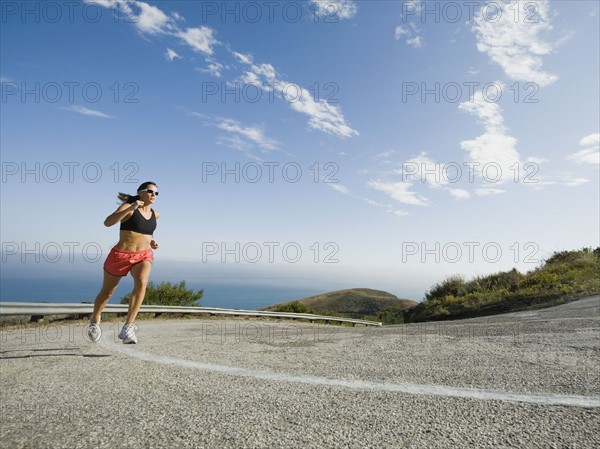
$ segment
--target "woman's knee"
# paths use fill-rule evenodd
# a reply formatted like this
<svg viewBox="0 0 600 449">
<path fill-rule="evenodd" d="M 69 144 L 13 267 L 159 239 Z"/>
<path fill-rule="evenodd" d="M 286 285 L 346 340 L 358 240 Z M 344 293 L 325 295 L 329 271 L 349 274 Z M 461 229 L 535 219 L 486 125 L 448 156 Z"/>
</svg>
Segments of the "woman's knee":
<svg viewBox="0 0 600 449">
<path fill-rule="evenodd" d="M 100 295 L 108 299 L 109 298 L 113 295 L 116 290 L 117 287 L 115 286 L 113 287 L 103 287 L 100 292 Z"/>
<path fill-rule="evenodd" d="M 141 290 L 145 291 L 148 285 L 149 281 L 147 278 L 137 278 L 139 279 L 134 279 L 134 290 L 137 291 L 141 291 Z"/>
</svg>

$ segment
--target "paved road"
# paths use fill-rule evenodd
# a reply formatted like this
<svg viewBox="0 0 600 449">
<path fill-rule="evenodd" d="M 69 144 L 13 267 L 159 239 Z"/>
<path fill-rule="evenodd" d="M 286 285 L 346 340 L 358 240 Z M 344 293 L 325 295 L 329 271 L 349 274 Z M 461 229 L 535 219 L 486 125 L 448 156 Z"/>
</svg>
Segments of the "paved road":
<svg viewBox="0 0 600 449">
<path fill-rule="evenodd" d="M 84 323 L 5 329 L 0 332 L 0 448 L 182 448 L 438 448 L 461 447 L 502 448 L 591 448 L 600 446 L 600 297 L 596 296 L 550 309 L 444 323 L 429 323 L 378 328 L 325 326 L 280 321 L 193 319 L 140 321 L 140 345 L 124 346 L 116 339 L 117 323 L 104 323 L 102 341 L 95 345 L 83 339 Z"/>
</svg>

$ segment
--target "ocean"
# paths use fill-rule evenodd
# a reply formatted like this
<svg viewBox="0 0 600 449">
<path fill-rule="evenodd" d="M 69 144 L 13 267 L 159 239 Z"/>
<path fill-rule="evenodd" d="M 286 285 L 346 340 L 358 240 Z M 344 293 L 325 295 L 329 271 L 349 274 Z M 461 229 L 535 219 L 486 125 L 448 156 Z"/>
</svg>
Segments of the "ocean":
<svg viewBox="0 0 600 449">
<path fill-rule="evenodd" d="M 67 303 L 93 302 L 101 286 L 101 278 L 91 279 L 56 278 L 51 279 L 11 278 L 3 277 L 0 283 L 0 301 Z M 291 300 L 322 293 L 324 291 L 307 288 L 289 288 L 249 285 L 232 285 L 222 284 L 186 282 L 186 288 L 196 291 L 204 288 L 204 294 L 201 302 L 201 306 L 253 310 L 276 303 Z M 125 277 L 120 283 L 115 293 L 108 303 L 119 304 L 121 298 L 132 290 L 134 281 L 129 277 Z"/>
</svg>

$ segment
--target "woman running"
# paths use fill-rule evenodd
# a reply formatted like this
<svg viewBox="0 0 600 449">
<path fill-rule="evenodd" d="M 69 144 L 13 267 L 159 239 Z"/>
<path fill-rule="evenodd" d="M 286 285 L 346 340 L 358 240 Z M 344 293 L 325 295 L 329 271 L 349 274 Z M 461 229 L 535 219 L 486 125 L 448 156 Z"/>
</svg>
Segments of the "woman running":
<svg viewBox="0 0 600 449">
<path fill-rule="evenodd" d="M 135 334 L 135 320 L 143 301 L 153 261 L 153 250 L 159 247 L 158 243 L 152 239 L 159 213 L 151 207 L 156 200 L 159 193 L 156 184 L 152 182 L 145 182 L 139 186 L 136 196 L 119 193 L 118 198 L 124 203 L 105 219 L 104 225 L 108 227 L 120 222 L 120 239 L 116 246 L 112 248 L 104 264 L 104 276 L 102 288 L 96 298 L 87 333 L 91 341 L 96 342 L 101 338 L 101 329 L 99 325 L 102 311 L 115 291 L 120 280 L 130 272 L 134 280 L 134 286 L 129 302 L 128 313 L 125 324 L 119 334 L 119 338 L 126 344 L 136 344 L 138 340 Z"/>
</svg>

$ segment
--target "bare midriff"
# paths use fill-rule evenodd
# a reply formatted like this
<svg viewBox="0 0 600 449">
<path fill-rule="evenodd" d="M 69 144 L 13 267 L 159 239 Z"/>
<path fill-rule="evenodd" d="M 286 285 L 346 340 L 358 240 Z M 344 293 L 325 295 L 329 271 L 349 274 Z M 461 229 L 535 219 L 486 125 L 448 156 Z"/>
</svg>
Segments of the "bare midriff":
<svg viewBox="0 0 600 449">
<path fill-rule="evenodd" d="M 131 252 L 143 251 L 151 248 L 150 243 L 152 239 L 151 235 L 144 234 L 132 231 L 124 230 L 120 230 L 120 239 L 115 247 L 120 250 L 125 251 L 133 251 Z"/>
</svg>

